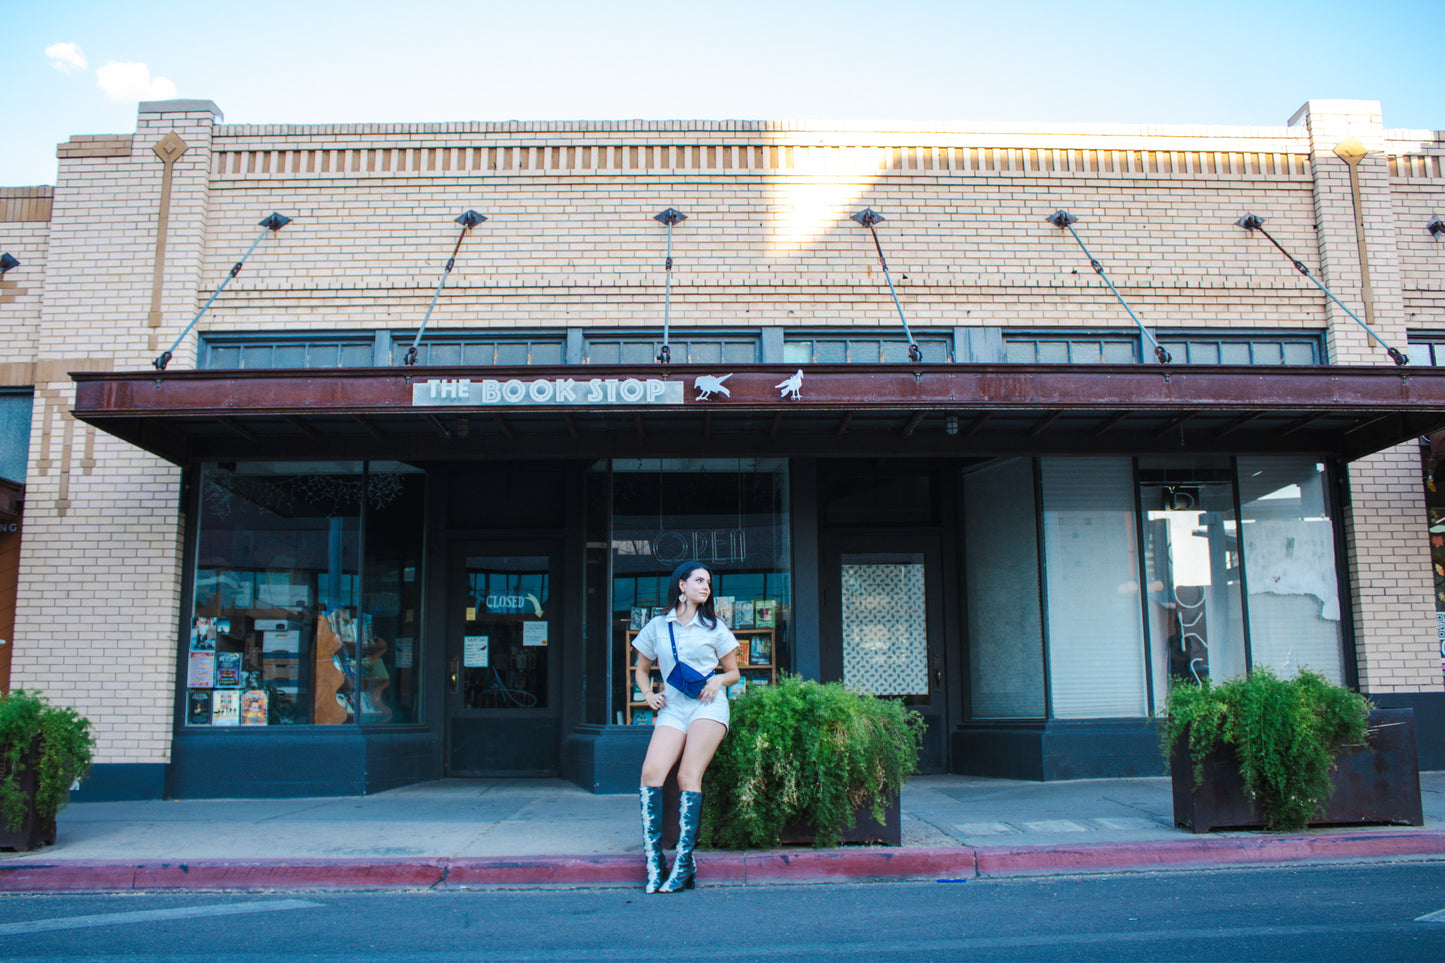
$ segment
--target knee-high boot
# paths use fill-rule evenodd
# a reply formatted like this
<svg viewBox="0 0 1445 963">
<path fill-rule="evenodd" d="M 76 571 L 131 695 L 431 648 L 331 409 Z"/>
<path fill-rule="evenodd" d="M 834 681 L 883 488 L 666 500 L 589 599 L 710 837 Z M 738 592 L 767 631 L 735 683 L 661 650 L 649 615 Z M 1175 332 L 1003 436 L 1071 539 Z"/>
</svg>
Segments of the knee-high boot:
<svg viewBox="0 0 1445 963">
<path fill-rule="evenodd" d="M 698 835 L 703 797 L 701 792 L 682 791 L 680 795 L 679 818 L 680 831 L 673 868 L 668 878 L 657 892 L 670 893 L 695 888 L 695 862 L 693 852 Z"/>
<path fill-rule="evenodd" d="M 647 876 L 645 892 L 650 894 L 658 891 L 667 874 L 667 867 L 661 839 L 663 815 L 663 788 L 643 786 L 639 790 Z"/>
</svg>

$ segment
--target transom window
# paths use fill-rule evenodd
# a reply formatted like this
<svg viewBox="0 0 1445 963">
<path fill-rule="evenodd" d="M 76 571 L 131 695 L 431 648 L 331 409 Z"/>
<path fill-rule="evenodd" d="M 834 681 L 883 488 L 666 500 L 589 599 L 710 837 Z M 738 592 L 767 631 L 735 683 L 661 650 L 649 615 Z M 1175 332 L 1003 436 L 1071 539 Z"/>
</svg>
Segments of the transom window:
<svg viewBox="0 0 1445 963">
<path fill-rule="evenodd" d="M 209 369 L 263 369 L 367 367 L 373 365 L 373 341 L 369 338 L 344 338 L 314 339 L 296 338 L 264 340 L 216 337 L 205 337 L 201 343 L 199 367 Z"/>
<path fill-rule="evenodd" d="M 723 338 L 690 338 L 668 341 L 672 361 L 678 363 L 707 364 L 749 364 L 759 362 L 759 341 L 757 337 L 734 337 Z M 588 338 L 584 341 L 584 362 L 594 364 L 645 364 L 654 362 L 663 344 L 661 338 L 636 337 Z"/>
<path fill-rule="evenodd" d="M 869 336 L 786 336 L 783 348 L 783 362 L 791 364 L 822 363 L 905 363 L 909 361 L 908 342 L 901 335 L 891 337 Z M 953 361 L 952 338 L 929 336 L 915 336 L 915 342 L 922 352 L 924 361 L 938 363 Z"/>
<path fill-rule="evenodd" d="M 565 339 L 558 334 L 539 338 L 498 338 L 474 337 L 464 338 L 450 337 L 424 338 L 418 346 L 418 364 L 422 366 L 482 366 L 557 365 L 565 362 Z M 401 365 L 415 335 L 406 338 L 396 337 L 391 345 L 392 364 Z"/>
</svg>

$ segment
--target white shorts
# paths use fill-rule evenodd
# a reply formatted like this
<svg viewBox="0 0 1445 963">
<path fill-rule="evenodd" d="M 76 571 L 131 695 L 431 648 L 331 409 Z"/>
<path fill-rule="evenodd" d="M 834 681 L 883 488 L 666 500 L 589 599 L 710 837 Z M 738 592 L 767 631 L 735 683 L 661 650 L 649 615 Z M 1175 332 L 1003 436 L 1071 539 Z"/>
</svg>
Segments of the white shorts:
<svg viewBox="0 0 1445 963">
<path fill-rule="evenodd" d="M 664 685 L 665 705 L 657 714 L 654 725 L 665 726 L 686 732 L 692 721 L 699 719 L 708 719 L 721 723 L 725 728 L 729 726 L 730 712 L 729 700 L 725 691 L 720 691 L 711 703 L 704 703 L 697 699 L 689 697 L 670 685 Z"/>
</svg>

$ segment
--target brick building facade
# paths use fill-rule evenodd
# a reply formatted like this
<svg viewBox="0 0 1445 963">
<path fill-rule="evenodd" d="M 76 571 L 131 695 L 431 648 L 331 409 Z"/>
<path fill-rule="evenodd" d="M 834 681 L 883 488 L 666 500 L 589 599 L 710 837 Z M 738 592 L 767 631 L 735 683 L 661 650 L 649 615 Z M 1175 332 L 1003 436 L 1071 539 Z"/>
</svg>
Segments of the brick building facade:
<svg viewBox="0 0 1445 963">
<path fill-rule="evenodd" d="M 670 538 L 719 566 L 719 595 L 777 612 L 752 630 L 755 685 L 786 669 L 908 699 L 929 717 L 931 768 L 1044 778 L 1162 771 L 1148 722 L 1168 674 L 1310 664 L 1386 704 L 1416 707 L 1424 765 L 1445 765 L 1445 701 L 1420 436 L 1445 426 L 1445 396 L 1430 347 L 1445 331 L 1440 247 L 1428 224 L 1445 209 L 1445 133 L 1385 129 L 1376 102 L 1310 101 L 1284 127 L 856 127 L 730 122 L 497 123 L 301 126 L 226 125 L 210 101 L 143 102 L 134 134 L 77 136 L 61 146 L 55 187 L 0 189 L 0 244 L 21 262 L 0 281 L 0 390 L 23 484 L 23 516 L 0 547 L 16 573 L 8 684 L 39 689 L 93 719 L 100 741 L 93 797 L 362 791 L 445 774 L 552 771 L 602 791 L 629 788 L 643 743 L 624 661 L 632 610 L 654 606 Z M 563 408 L 557 384 L 599 376 L 618 385 L 682 382 L 683 393 Z M 1234 223 L 1254 212 L 1275 239 L 1413 364 L 1397 370 L 1381 345 L 1261 236 Z M 1071 234 L 1044 220 L 1059 209 L 1172 362 L 1164 366 Z M 425 404 L 422 384 L 533 394 Z M 259 236 L 243 267 L 181 341 L 164 372 L 153 367 Z M 526 596 L 479 585 L 541 585 L 531 613 L 478 602 Z M 669 493 L 704 475 L 712 508 L 679 505 Z M 264 694 L 245 725 L 229 717 L 232 691 Z M 887 278 L 869 232 L 849 217 L 875 209 Z M 723 377 L 731 391 L 707 398 L 698 376 Z M 401 362 L 426 317 L 418 368 Z M 653 216 L 681 209 L 664 269 L 669 233 Z M 796 369 L 805 387 L 790 400 L 776 391 Z M 489 219 L 466 232 L 453 219 L 471 208 Z M 665 305 L 672 365 L 658 364 Z M 256 223 L 274 210 L 293 220 L 271 232 Z M 900 312 L 923 357 L 911 362 Z"/>
</svg>

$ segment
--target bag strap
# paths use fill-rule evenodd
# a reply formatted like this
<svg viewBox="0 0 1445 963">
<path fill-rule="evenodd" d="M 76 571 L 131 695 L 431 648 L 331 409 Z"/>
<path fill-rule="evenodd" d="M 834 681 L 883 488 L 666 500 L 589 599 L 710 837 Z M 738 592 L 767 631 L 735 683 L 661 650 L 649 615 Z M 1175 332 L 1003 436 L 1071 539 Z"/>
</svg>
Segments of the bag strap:
<svg viewBox="0 0 1445 963">
<path fill-rule="evenodd" d="M 681 663 L 676 644 L 674 630 L 674 621 L 668 620 L 667 625 L 675 664 Z"/>
</svg>

